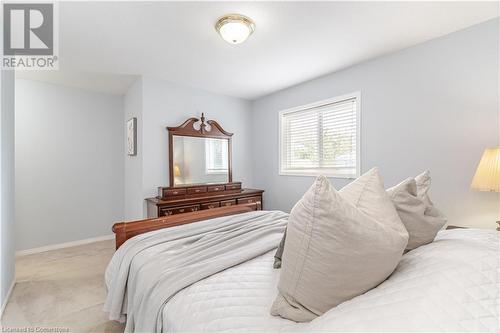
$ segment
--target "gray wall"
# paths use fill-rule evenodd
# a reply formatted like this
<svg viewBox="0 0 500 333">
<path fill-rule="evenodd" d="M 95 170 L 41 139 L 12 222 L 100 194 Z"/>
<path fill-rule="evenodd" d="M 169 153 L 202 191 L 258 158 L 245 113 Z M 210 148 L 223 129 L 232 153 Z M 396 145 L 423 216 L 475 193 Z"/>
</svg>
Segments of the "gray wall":
<svg viewBox="0 0 500 333">
<path fill-rule="evenodd" d="M 284 109 L 357 91 L 361 92 L 362 133 L 361 162 L 363 172 L 374 166 L 379 166 L 387 186 L 391 186 L 406 178 L 427 169 L 431 170 L 433 178 L 432 197 L 437 204 L 448 216 L 451 224 L 493 228 L 498 217 L 498 194 L 472 192 L 469 187 L 477 164 L 485 147 L 499 145 L 499 20 L 496 19 L 347 69 L 304 83 L 257 100 L 253 105 L 253 129 L 256 134 L 253 150 L 253 176 L 255 186 L 266 189 L 265 200 L 266 209 L 278 209 L 288 211 L 312 183 L 313 177 L 278 176 L 278 112 Z M 346 180 L 334 179 L 333 183 L 338 189 L 346 184 Z"/>
<path fill-rule="evenodd" d="M 245 100 L 209 93 L 198 89 L 176 85 L 164 81 L 146 77 L 142 79 L 144 83 L 143 136 L 144 159 L 143 163 L 144 173 L 144 196 L 153 196 L 157 195 L 157 186 L 169 186 L 168 173 L 168 138 L 166 126 L 178 126 L 188 118 L 193 116 L 199 117 L 203 111 L 207 119 L 214 119 L 226 130 L 233 133 L 232 143 L 233 179 L 241 181 L 248 187 L 252 185 L 252 175 L 249 152 L 251 151 L 251 103 Z"/>
<path fill-rule="evenodd" d="M 123 161 L 124 145 L 123 101 L 121 96 L 109 95 L 89 92 L 79 89 L 38 82 L 17 79 L 16 84 L 16 231 L 17 250 L 20 250 L 112 234 L 111 229 L 112 224 L 123 219 L 124 201 L 124 165 Z"/>
<path fill-rule="evenodd" d="M 15 140 L 14 131 L 15 127 L 14 122 L 15 90 L 14 71 L 0 71 L 0 109 L 1 113 L 0 122 L 0 186 L 1 190 L 0 195 L 0 268 L 0 284 L 1 288 L 0 297 L 0 306 L 3 306 L 7 300 L 7 294 L 13 282 L 15 273 L 14 264 L 15 255 L 14 234 L 14 219 L 15 215 L 14 198 L 14 144 Z"/>
<path fill-rule="evenodd" d="M 250 157 L 252 135 L 251 130 L 251 107 L 250 102 L 241 99 L 213 94 L 198 89 L 177 85 L 164 81 L 148 77 L 143 77 L 140 83 L 142 87 L 142 101 L 137 94 L 141 88 L 137 87 L 128 92 L 125 101 L 127 117 L 136 116 L 140 119 L 140 130 L 138 134 L 140 138 L 139 153 L 137 157 L 128 159 L 128 164 L 142 162 L 141 171 L 137 165 L 135 178 L 138 172 L 142 178 L 142 197 L 134 197 L 137 193 L 135 187 L 126 187 L 125 197 L 133 200 L 134 210 L 125 215 L 127 219 L 139 219 L 146 215 L 146 207 L 144 198 L 157 196 L 157 186 L 169 186 L 168 153 L 168 137 L 166 127 L 179 125 L 189 117 L 199 117 L 203 111 L 208 119 L 216 119 L 226 131 L 234 132 L 232 149 L 233 155 L 233 179 L 243 182 L 244 186 L 251 187 L 253 183 Z M 137 204 L 139 200 L 144 205 L 141 213 L 137 208 Z"/>
<path fill-rule="evenodd" d="M 143 95 L 142 78 L 139 78 L 129 89 L 124 98 L 124 115 L 123 124 L 133 117 L 137 118 L 137 156 L 129 156 L 124 152 L 124 171 L 125 175 L 124 184 L 124 220 L 130 221 L 131 220 L 143 218 L 143 211 L 144 199 L 142 191 L 142 180 L 143 176 L 142 161 L 142 156 L 143 152 L 142 145 L 142 113 Z M 123 127 L 124 133 L 124 147 L 126 147 L 127 133 L 125 124 Z"/>
</svg>

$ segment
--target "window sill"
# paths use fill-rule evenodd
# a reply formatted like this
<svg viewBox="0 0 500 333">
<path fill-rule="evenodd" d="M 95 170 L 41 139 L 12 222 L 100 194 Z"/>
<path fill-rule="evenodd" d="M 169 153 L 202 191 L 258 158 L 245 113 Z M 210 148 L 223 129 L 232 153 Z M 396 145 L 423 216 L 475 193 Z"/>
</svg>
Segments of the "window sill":
<svg viewBox="0 0 500 333">
<path fill-rule="evenodd" d="M 359 175 L 347 174 L 341 174 L 329 171 L 312 171 L 308 172 L 304 171 L 303 172 L 297 171 L 280 171 L 278 176 L 290 176 L 311 177 L 316 177 L 321 175 L 325 176 L 329 178 L 350 179 L 355 179 L 359 177 Z"/>
</svg>

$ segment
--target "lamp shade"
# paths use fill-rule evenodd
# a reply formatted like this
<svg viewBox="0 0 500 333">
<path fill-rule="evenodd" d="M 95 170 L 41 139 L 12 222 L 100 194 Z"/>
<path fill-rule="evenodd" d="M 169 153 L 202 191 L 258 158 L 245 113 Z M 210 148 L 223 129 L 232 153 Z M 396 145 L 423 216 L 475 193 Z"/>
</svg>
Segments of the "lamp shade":
<svg viewBox="0 0 500 333">
<path fill-rule="evenodd" d="M 179 177 L 181 176 L 181 172 L 179 167 L 178 165 L 174 165 L 174 177 Z"/>
<path fill-rule="evenodd" d="M 500 146 L 495 148 L 489 148 L 485 150 L 480 161 L 473 179 L 471 186 L 472 189 L 480 191 L 485 191 L 500 192 Z"/>
</svg>

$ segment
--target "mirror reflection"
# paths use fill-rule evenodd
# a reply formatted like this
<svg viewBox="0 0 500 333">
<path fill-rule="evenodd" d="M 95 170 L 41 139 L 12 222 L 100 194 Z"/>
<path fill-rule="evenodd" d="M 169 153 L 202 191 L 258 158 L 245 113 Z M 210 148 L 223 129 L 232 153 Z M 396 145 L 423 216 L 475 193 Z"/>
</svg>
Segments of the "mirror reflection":
<svg viewBox="0 0 500 333">
<path fill-rule="evenodd" d="M 174 134 L 172 143 L 173 151 L 173 160 L 174 186 L 191 184 L 212 183 L 221 183 L 229 181 L 228 163 L 229 159 L 228 152 L 228 140 L 224 139 L 200 137 L 180 136 Z"/>
</svg>

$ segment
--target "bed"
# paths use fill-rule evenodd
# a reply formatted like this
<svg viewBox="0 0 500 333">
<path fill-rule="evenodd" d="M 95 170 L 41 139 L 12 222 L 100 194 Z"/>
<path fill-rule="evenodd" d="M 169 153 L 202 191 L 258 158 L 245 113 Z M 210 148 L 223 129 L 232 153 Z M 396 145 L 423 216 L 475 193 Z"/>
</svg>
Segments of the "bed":
<svg viewBox="0 0 500 333">
<path fill-rule="evenodd" d="M 380 331 L 500 331 L 499 311 L 500 307 L 500 233 L 493 230 L 459 229 L 441 231 L 433 243 L 420 247 L 404 255 L 395 272 L 383 283 L 366 293 L 339 305 L 311 322 L 300 324 L 270 315 L 269 310 L 276 295 L 280 270 L 273 269 L 273 255 L 286 225 L 287 214 L 274 211 L 251 211 L 153 231 L 134 236 L 120 247 L 106 270 L 106 282 L 108 293 L 105 309 L 113 320 L 127 320 L 126 331 L 157 332 L 215 332 L 228 331 L 265 332 Z M 201 247 L 209 253 L 204 259 L 195 254 L 194 247 Z M 185 272 L 195 272 L 188 278 Z M 224 245 L 239 244 L 233 247 Z"/>
</svg>

